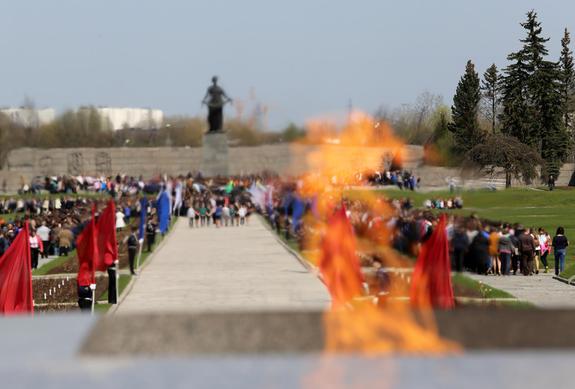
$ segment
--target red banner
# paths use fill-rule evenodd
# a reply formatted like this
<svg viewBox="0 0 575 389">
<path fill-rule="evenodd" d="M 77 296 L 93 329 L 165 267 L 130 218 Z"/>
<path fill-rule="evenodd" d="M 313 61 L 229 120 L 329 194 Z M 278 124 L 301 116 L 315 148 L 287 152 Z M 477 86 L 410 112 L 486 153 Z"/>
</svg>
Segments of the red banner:
<svg viewBox="0 0 575 389">
<path fill-rule="evenodd" d="M 20 231 L 10 247 L 0 259 L 0 313 L 6 314 L 27 313 L 33 314 L 34 309 L 33 302 L 31 259 L 29 228 L 28 221 Z"/>
<path fill-rule="evenodd" d="M 78 278 L 78 285 L 83 286 L 88 286 L 95 283 L 95 263 L 99 260 L 97 236 L 97 228 L 95 220 L 95 204 L 92 210 L 92 217 L 82 232 L 78 237 L 76 242 L 78 261 L 79 261 Z"/>
<path fill-rule="evenodd" d="M 116 210 L 114 200 L 110 199 L 106 208 L 101 214 L 98 219 L 96 228 L 97 228 L 98 253 L 99 255 L 95 267 L 95 271 L 105 271 L 108 267 L 113 265 L 114 261 L 118 258 L 118 250 L 116 232 Z"/>
</svg>

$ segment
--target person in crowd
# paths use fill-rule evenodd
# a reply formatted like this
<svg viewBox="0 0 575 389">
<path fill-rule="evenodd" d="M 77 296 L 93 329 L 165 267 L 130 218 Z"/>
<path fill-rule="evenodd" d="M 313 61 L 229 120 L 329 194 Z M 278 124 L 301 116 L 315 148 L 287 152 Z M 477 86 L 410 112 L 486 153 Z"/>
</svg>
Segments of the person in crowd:
<svg viewBox="0 0 575 389">
<path fill-rule="evenodd" d="M 68 256 L 74 237 L 73 233 L 68 226 L 63 226 L 58 235 L 59 255 L 62 256 Z"/>
<path fill-rule="evenodd" d="M 453 250 L 453 267 L 456 272 L 462 272 L 464 269 L 464 262 L 465 254 L 468 248 L 469 244 L 469 239 L 463 227 L 458 225 L 453 232 L 453 236 L 451 242 Z"/>
<path fill-rule="evenodd" d="M 213 211 L 213 221 L 214 225 L 218 228 L 221 227 L 221 223 L 223 208 L 220 204 L 216 204 L 215 208 Z"/>
<path fill-rule="evenodd" d="M 224 203 L 223 207 L 222 208 L 221 216 L 222 220 L 222 224 L 227 227 L 229 225 L 231 218 L 231 214 L 229 205 Z"/>
<path fill-rule="evenodd" d="M 513 271 L 513 275 L 517 275 L 517 271 L 521 271 L 521 265 L 520 267 L 521 259 L 521 254 L 519 249 L 520 243 L 519 237 L 522 233 L 521 228 L 516 224 L 513 229 L 510 229 L 510 239 L 512 243 L 513 247 L 513 252 L 511 256 L 511 268 Z"/>
<path fill-rule="evenodd" d="M 127 237 L 126 241 L 127 245 L 129 262 L 130 271 L 132 275 L 136 275 L 135 268 L 135 262 L 137 251 L 138 251 L 139 243 L 137 235 L 138 228 L 134 225 L 131 230 L 131 234 Z"/>
<path fill-rule="evenodd" d="M 50 232 L 51 232 L 50 228 L 46 226 L 46 221 L 43 221 L 40 227 L 38 227 L 36 232 L 38 237 L 41 239 L 42 243 L 44 249 L 41 254 L 42 258 L 48 258 L 48 254 L 50 245 Z"/>
<path fill-rule="evenodd" d="M 492 270 L 493 274 L 500 276 L 502 273 L 501 262 L 499 256 L 499 241 L 500 235 L 496 228 L 491 227 L 489 231 L 489 253 L 491 258 Z"/>
<path fill-rule="evenodd" d="M 229 205 L 230 213 L 231 226 L 239 226 L 239 219 L 238 212 L 237 208 L 235 204 L 231 204 Z"/>
<path fill-rule="evenodd" d="M 120 208 L 118 208 L 116 214 L 116 228 L 117 230 L 121 230 L 125 228 L 126 227 L 125 216 L 125 215 Z"/>
<path fill-rule="evenodd" d="M 243 225 L 245 224 L 247 215 L 247 209 L 245 205 L 241 204 L 239 207 L 238 211 L 239 221 L 240 224 Z"/>
<path fill-rule="evenodd" d="M 153 247 L 155 243 L 156 234 L 156 230 L 157 226 L 152 218 L 149 218 L 146 223 L 145 233 L 146 235 L 147 248 L 147 252 L 151 252 Z"/>
<path fill-rule="evenodd" d="M 521 264 L 522 272 L 524 276 L 529 276 L 533 274 L 533 264 L 536 245 L 533 237 L 529 228 L 527 228 L 519 237 L 520 244 L 521 260 Z"/>
<path fill-rule="evenodd" d="M 535 229 L 531 227 L 530 232 L 531 230 L 531 235 L 535 243 L 534 265 L 533 271 L 535 274 L 539 274 L 539 268 L 540 264 L 539 263 L 541 251 L 540 250 L 540 245 L 538 236 L 535 232 Z"/>
<path fill-rule="evenodd" d="M 7 250 L 9 246 L 9 242 L 7 238 L 6 238 L 3 230 L 0 230 L 0 257 L 2 257 Z"/>
<path fill-rule="evenodd" d="M 569 245 L 569 241 L 565 235 L 564 228 L 561 226 L 557 228 L 556 234 L 553 238 L 552 242 L 552 246 L 554 251 L 555 263 L 555 275 L 559 276 L 558 275 L 564 271 L 567 248 Z"/>
<path fill-rule="evenodd" d="M 514 247 L 512 241 L 510 232 L 508 227 L 504 227 L 501 235 L 498 240 L 498 249 L 499 257 L 501 265 L 501 274 L 506 275 L 510 275 L 511 265 L 511 257 L 514 251 Z"/>
<path fill-rule="evenodd" d="M 190 205 L 187 211 L 187 213 L 188 223 L 190 228 L 194 227 L 194 223 L 196 216 L 196 211 L 193 206 Z"/>
<path fill-rule="evenodd" d="M 551 239 L 548 233 L 541 227 L 538 230 L 538 235 L 540 250 L 540 254 L 541 262 L 544 267 L 544 272 L 548 274 L 548 264 L 547 257 L 550 251 Z"/>
<path fill-rule="evenodd" d="M 209 210 L 205 203 L 202 203 L 200 207 L 200 223 L 202 227 L 205 226 L 209 226 L 210 217 L 209 212 Z"/>
<path fill-rule="evenodd" d="M 473 239 L 470 246 L 470 251 L 472 254 L 473 262 L 473 266 L 478 273 L 486 275 L 489 273 L 490 266 L 489 243 L 489 234 L 483 230 L 479 230 Z"/>
<path fill-rule="evenodd" d="M 31 228 L 29 240 L 31 253 L 31 265 L 32 269 L 37 269 L 38 266 L 39 256 L 43 251 L 42 241 L 37 235 L 35 230 Z"/>
</svg>

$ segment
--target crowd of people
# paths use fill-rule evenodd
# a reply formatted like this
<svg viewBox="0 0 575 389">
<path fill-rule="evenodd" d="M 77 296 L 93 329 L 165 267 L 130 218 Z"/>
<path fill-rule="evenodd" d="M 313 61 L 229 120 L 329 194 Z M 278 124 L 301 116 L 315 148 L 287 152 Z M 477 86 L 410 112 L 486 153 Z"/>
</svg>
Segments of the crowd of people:
<svg viewBox="0 0 575 389">
<path fill-rule="evenodd" d="M 19 199 L 15 202 L 24 204 L 21 206 L 3 208 L 0 217 L 0 256 L 6 251 L 24 226 L 25 221 L 29 223 L 31 255 L 31 268 L 36 269 L 39 263 L 39 259 L 51 256 L 67 256 L 75 247 L 75 241 L 90 218 L 92 206 L 99 199 L 80 196 L 76 197 L 67 196 L 40 199 L 31 197 L 25 200 Z M 135 198 L 122 198 L 117 204 L 117 211 L 116 218 L 117 228 L 121 230 L 128 225 L 132 216 L 139 213 L 139 201 Z M 153 223 L 154 210 L 152 205 L 148 211 L 150 217 L 148 222 Z M 11 200 L 5 201 L 11 204 Z"/>
<path fill-rule="evenodd" d="M 426 209 L 448 210 L 453 209 L 463 209 L 463 199 L 458 196 L 445 199 L 441 198 L 427 199 L 423 202 L 423 207 Z"/>
<path fill-rule="evenodd" d="M 465 216 L 449 214 L 447 228 L 452 269 L 458 272 L 467 270 L 481 274 L 502 276 L 522 274 L 526 276 L 552 271 L 557 275 L 564 271 L 566 253 L 569 242 L 562 227 L 557 228 L 553 236 L 543 228 L 528 228 L 518 224 L 500 223 L 480 219 L 477 215 Z M 391 245 L 396 251 L 411 257 L 417 257 L 421 246 L 431 235 L 438 222 L 438 214 L 433 210 L 459 209 L 463 208 L 463 200 L 459 197 L 444 199 L 432 199 L 424 201 L 423 208 L 416 208 L 410 199 L 379 199 L 388 203 L 389 207 L 374 207 L 361 200 L 352 200 L 344 198 L 342 203 L 346 210 L 357 237 L 367 236 L 378 226 L 385 225 Z M 274 229 L 290 238 L 296 237 L 303 246 L 306 234 L 311 233 L 303 221 L 303 216 L 296 217 L 293 192 L 297 184 L 290 185 L 285 183 L 274 187 L 274 200 L 272 205 L 263 210 Z M 313 212 L 314 203 L 306 202 L 303 213 Z M 555 259 L 555 268 L 550 270 L 548 258 L 552 255 Z M 376 209 L 386 210 L 378 214 Z M 340 206 L 335 202 L 334 207 Z"/>
<path fill-rule="evenodd" d="M 186 216 L 190 219 L 190 227 L 214 226 L 218 227 L 246 225 L 253 208 L 248 190 L 256 178 L 252 177 L 205 179 L 199 176 L 158 177 L 145 181 L 141 177 L 137 178 L 119 174 L 114 177 L 45 177 L 22 187 L 22 192 L 26 192 L 27 196 L 12 196 L 0 198 L 0 256 L 6 251 L 24 226 L 24 222 L 29 222 L 31 255 L 31 267 L 36 270 L 40 259 L 50 256 L 67 256 L 75 247 L 75 241 L 91 216 L 92 204 L 102 202 L 103 197 L 112 196 L 116 201 L 116 226 L 118 230 L 129 229 L 131 220 L 141 214 L 141 198 L 146 196 L 149 200 L 146 211 L 147 219 L 145 227 L 145 245 L 149 252 L 155 242 L 158 226 L 156 211 L 158 193 L 164 191 L 169 194 L 171 215 Z M 131 235 L 127 235 L 125 243 L 129 251 L 135 245 L 129 239 Z M 98 192 L 103 196 L 97 196 L 92 192 Z M 131 269 L 134 273 L 132 261 L 130 259 Z"/>
<path fill-rule="evenodd" d="M 541 271 L 549 272 L 548 257 L 552 252 L 555 259 L 555 274 L 559 275 L 565 268 L 566 251 L 569 244 L 563 227 L 558 227 L 553 237 L 543 228 L 526 228 L 520 225 L 482 225 L 478 219 L 471 219 L 463 223 L 456 224 L 453 229 L 451 242 L 453 262 L 455 270 L 460 271 L 466 269 L 487 275 L 491 274 L 499 276 L 521 273 L 526 276 L 537 274 Z"/>
<path fill-rule="evenodd" d="M 416 176 L 411 172 L 407 170 L 386 170 L 382 171 L 376 171 L 368 175 L 367 181 L 370 185 L 379 186 L 396 186 L 400 189 L 408 189 L 412 191 L 416 190 L 420 186 L 421 178 Z"/>
<path fill-rule="evenodd" d="M 247 204 L 230 204 L 225 200 L 218 200 L 212 197 L 209 202 L 191 204 L 187 211 L 187 215 L 190 227 L 208 227 L 213 224 L 216 228 L 222 227 L 246 225 L 250 214 Z"/>
<path fill-rule="evenodd" d="M 94 189 L 114 196 L 118 201 L 117 227 L 123 228 L 131 217 L 140 213 L 138 198 L 151 191 L 169 191 L 172 214 L 189 218 L 189 226 L 195 228 L 214 226 L 218 228 L 245 225 L 252 213 L 258 211 L 266 215 L 275 230 L 302 240 L 307 231 L 301 215 L 313 211 L 313 204 L 298 202 L 295 198 L 297 182 L 268 177 L 253 176 L 210 179 L 189 175 L 174 177 L 158 177 L 149 181 L 122 175 L 95 180 L 85 177 L 52 181 L 49 177 L 44 180 L 45 184 L 36 195 L 27 198 L 15 197 L 0 199 L 0 214 L 9 215 L 22 212 L 30 219 L 32 230 L 31 244 L 34 252 L 33 258 L 49 255 L 67 255 L 73 247 L 75 238 L 82 229 L 82 223 L 88 219 L 91 201 L 86 197 L 71 195 L 65 192 L 57 196 L 44 194 L 51 191 L 48 183 L 56 184 L 57 191 L 70 186 L 84 190 Z M 468 270 L 484 274 L 502 275 L 517 274 L 531 275 L 549 271 L 548 257 L 551 252 L 555 257 L 555 274 L 563 272 L 568 241 L 562 228 L 558 229 L 553 238 L 542 228 L 535 229 L 509 224 L 495 224 L 475 216 L 467 217 L 450 215 L 448 226 L 452 264 L 454 271 Z M 405 255 L 416 256 L 421 245 L 430 235 L 437 222 L 437 214 L 431 210 L 461 209 L 464 201 L 459 197 L 427 199 L 420 210 L 409 199 L 380 200 L 389 202 L 392 212 L 385 215 L 376 214 L 360 200 L 343 200 L 356 233 L 363 233 L 379 223 L 387 225 L 392 247 Z M 397 185 L 414 189 L 419 181 L 408 172 L 387 171 L 370 176 L 369 182 Z M 21 227 L 24 219 L 6 220 L 0 217 L 0 254 L 5 251 Z M 154 221 L 154 202 L 151 201 L 147 212 L 151 217 L 146 229 L 148 251 L 152 246 L 157 226 Z M 259 181 L 264 181 L 271 195 L 265 200 L 256 201 L 251 190 Z M 38 262 L 33 259 L 33 268 Z"/>
</svg>

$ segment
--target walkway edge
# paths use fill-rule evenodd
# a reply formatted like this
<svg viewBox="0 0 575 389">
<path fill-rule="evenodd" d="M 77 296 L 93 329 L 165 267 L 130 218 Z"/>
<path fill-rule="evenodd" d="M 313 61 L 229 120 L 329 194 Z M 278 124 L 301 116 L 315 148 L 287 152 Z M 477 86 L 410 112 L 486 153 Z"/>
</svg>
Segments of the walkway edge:
<svg viewBox="0 0 575 389">
<path fill-rule="evenodd" d="M 262 223 L 274 238 L 286 251 L 296 258 L 297 261 L 309 272 L 315 275 L 321 279 L 318 269 L 307 261 L 306 259 L 301 256 L 301 254 L 294 250 L 281 239 L 272 229 L 268 224 L 266 218 L 259 214 L 256 216 L 262 219 Z"/>
<path fill-rule="evenodd" d="M 110 316 L 114 315 L 118 308 L 126 298 L 129 294 L 133 288 L 139 277 L 132 277 L 129 284 L 125 288 L 121 295 L 119 297 L 119 301 L 110 308 L 105 314 Z M 152 262 L 162 246 L 163 246 L 168 239 L 172 230 L 175 226 L 179 218 L 173 223 L 168 233 L 154 249 L 148 257 L 146 261 L 139 270 L 139 273 L 142 273 L 148 265 Z"/>
<path fill-rule="evenodd" d="M 569 279 L 567 279 L 561 276 L 553 276 L 553 280 L 554 279 L 561 282 L 571 286 L 574 286 L 575 277 L 573 277 Z"/>
</svg>

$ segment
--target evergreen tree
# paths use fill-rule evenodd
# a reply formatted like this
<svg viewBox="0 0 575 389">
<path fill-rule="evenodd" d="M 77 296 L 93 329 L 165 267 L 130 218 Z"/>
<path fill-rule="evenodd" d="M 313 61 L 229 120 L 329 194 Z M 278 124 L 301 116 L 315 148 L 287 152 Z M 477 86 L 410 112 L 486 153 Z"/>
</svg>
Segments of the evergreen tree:
<svg viewBox="0 0 575 389">
<path fill-rule="evenodd" d="M 560 89 L 563 115 L 563 124 L 573 140 L 573 124 L 571 118 L 574 112 L 573 105 L 573 95 L 575 92 L 575 73 L 573 61 L 573 52 L 571 51 L 569 46 L 571 42 L 570 35 L 567 29 L 565 29 L 564 36 L 561 41 L 562 49 L 560 59 L 560 65 L 561 77 L 560 79 L 561 85 Z"/>
<path fill-rule="evenodd" d="M 510 54 L 507 59 L 513 62 L 505 69 L 505 73 L 502 79 L 501 88 L 502 97 L 501 98 L 502 112 L 500 116 L 501 131 L 518 139 L 525 144 L 531 144 L 528 128 L 528 124 L 531 120 L 531 111 L 528 104 L 527 86 L 528 80 L 530 75 L 527 68 L 527 60 L 525 51 L 522 50 L 518 52 Z"/>
<path fill-rule="evenodd" d="M 491 121 L 492 128 L 492 132 L 494 135 L 496 128 L 496 124 L 497 114 L 500 97 L 500 78 L 497 67 L 494 63 L 484 74 L 484 78 L 482 81 L 482 85 L 481 89 L 488 108 L 488 116 Z"/>
<path fill-rule="evenodd" d="M 452 108 L 452 122 L 448 127 L 454 136 L 456 150 L 461 153 L 466 152 L 483 141 L 484 135 L 479 126 L 478 121 L 478 111 L 481 98 L 480 85 L 480 80 L 473 63 L 469 60 L 466 66 L 466 70 L 457 87 Z"/>
<path fill-rule="evenodd" d="M 560 169 L 568 154 L 570 141 L 563 122 L 563 111 L 561 102 L 560 83 L 561 74 L 557 64 L 549 61 L 543 61 L 540 67 L 534 75 L 536 89 L 534 91 L 534 102 L 537 112 L 537 123 L 541 136 L 541 155 L 545 162 L 545 174 L 557 177 Z"/>
<path fill-rule="evenodd" d="M 546 44 L 549 39 L 542 37 L 542 29 L 535 12 L 531 10 L 527 15 L 527 22 L 520 24 L 527 32 L 526 38 L 521 40 L 523 47 L 520 51 L 510 54 L 507 59 L 513 62 L 505 70 L 502 85 L 502 98 L 503 112 L 501 116 L 503 131 L 537 150 L 545 161 L 545 173 L 557 176 L 561 165 L 566 157 L 569 144 L 564 127 L 563 122 L 560 87 L 561 74 L 558 64 L 545 59 L 548 54 Z"/>
</svg>

